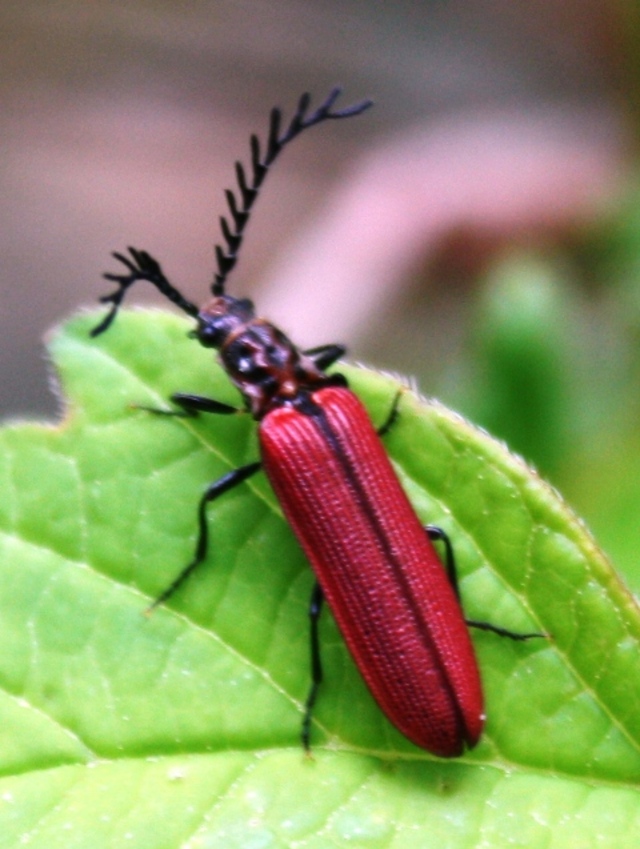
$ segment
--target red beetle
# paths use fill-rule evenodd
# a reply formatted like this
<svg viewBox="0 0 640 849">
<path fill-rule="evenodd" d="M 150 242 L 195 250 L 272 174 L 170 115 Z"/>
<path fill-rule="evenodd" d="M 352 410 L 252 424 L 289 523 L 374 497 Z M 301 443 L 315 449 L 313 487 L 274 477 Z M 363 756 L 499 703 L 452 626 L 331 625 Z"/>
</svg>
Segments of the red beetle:
<svg viewBox="0 0 640 849">
<path fill-rule="evenodd" d="M 199 502 L 199 531 L 194 558 L 151 607 L 165 601 L 206 557 L 208 545 L 207 505 L 263 467 L 287 518 L 312 565 L 317 579 L 310 604 L 312 677 L 302 728 L 303 745 L 309 749 L 311 713 L 322 676 L 317 625 L 325 596 L 364 680 L 387 717 L 409 740 L 441 757 L 454 757 L 477 743 L 484 724 L 483 697 L 478 668 L 466 624 L 518 639 L 528 638 L 485 623 L 465 622 L 459 601 L 450 542 L 438 528 L 423 528 L 399 482 L 368 414 L 341 374 L 326 375 L 326 369 L 345 352 L 342 346 L 330 345 L 302 352 L 275 326 L 255 316 L 252 302 L 224 294 L 225 281 L 236 262 L 250 210 L 269 166 L 285 145 L 303 130 L 322 121 L 355 116 L 371 106 L 370 100 L 333 112 L 340 89 L 335 88 L 317 110 L 308 116 L 309 96 L 304 94 L 287 129 L 280 135 L 281 111 L 273 109 L 264 157 L 256 136 L 251 137 L 252 164 L 250 181 L 240 163 L 235 164 L 240 198 L 227 191 L 231 222 L 220 219 L 227 249 L 216 248 L 218 268 L 212 288 L 213 298 L 200 309 L 182 296 L 165 276 L 158 262 L 145 252 L 130 248 L 129 255 L 113 254 L 128 269 L 126 273 L 104 275 L 118 284 L 117 291 L 100 299 L 113 307 L 91 335 L 103 333 L 114 319 L 128 288 L 139 279 L 148 281 L 198 323 L 193 335 L 206 347 L 218 349 L 220 362 L 243 396 L 247 409 L 258 422 L 261 460 L 232 471 L 208 487 Z M 172 395 L 176 415 L 237 412 L 235 408 L 211 399 L 179 393 Z M 443 539 L 447 557 L 445 570 L 430 539 Z"/>
</svg>

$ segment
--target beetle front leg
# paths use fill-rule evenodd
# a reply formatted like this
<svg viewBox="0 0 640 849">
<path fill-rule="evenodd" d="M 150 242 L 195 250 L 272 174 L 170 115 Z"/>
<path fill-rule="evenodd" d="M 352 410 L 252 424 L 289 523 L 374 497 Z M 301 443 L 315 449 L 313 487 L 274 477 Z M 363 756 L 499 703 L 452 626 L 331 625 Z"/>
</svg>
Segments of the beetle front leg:
<svg viewBox="0 0 640 849">
<path fill-rule="evenodd" d="M 138 404 L 132 405 L 134 409 L 139 409 L 157 415 L 180 417 L 195 417 L 201 412 L 226 415 L 246 412 L 245 408 L 238 408 L 223 402 L 201 396 L 185 393 L 174 393 L 169 399 L 181 409 L 167 410 Z"/>
<path fill-rule="evenodd" d="M 319 687 L 323 679 L 318 628 L 324 600 L 324 595 L 320 585 L 316 582 L 313 587 L 309 607 L 310 634 L 311 677 L 312 683 L 305 704 L 301 733 L 302 744 L 306 752 L 310 752 L 310 727 L 313 708 L 316 700 Z"/>
<path fill-rule="evenodd" d="M 146 610 L 147 614 L 151 613 L 155 608 L 166 601 L 186 580 L 191 574 L 205 559 L 208 551 L 208 529 L 206 511 L 207 505 L 226 492 L 244 481 L 260 469 L 261 463 L 255 462 L 231 471 L 208 486 L 200 500 L 198 508 L 198 536 L 193 559 L 178 575 L 172 582 L 152 603 Z"/>
<path fill-rule="evenodd" d="M 389 431 L 397 419 L 399 402 L 404 390 L 401 387 L 394 396 L 391 408 L 384 423 L 377 429 L 378 435 L 382 437 Z"/>
<path fill-rule="evenodd" d="M 321 370 L 325 370 L 339 360 L 346 353 L 346 347 L 339 344 L 328 344 L 304 350 L 303 354 L 308 357 L 313 361 L 315 366 Z"/>
<path fill-rule="evenodd" d="M 246 412 L 246 408 L 239 408 L 216 400 L 201 396 L 184 393 L 174 393 L 171 397 L 171 401 L 183 409 L 186 415 L 193 416 L 200 412 L 225 415 L 242 413 Z"/>
</svg>

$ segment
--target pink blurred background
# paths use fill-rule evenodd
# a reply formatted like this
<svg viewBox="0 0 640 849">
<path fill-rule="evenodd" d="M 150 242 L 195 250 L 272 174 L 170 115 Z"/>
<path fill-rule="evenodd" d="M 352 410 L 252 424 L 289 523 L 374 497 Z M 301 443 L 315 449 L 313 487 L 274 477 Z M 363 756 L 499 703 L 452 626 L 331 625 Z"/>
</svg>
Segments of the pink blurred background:
<svg viewBox="0 0 640 849">
<path fill-rule="evenodd" d="M 336 81 L 344 85 L 343 103 L 373 96 L 377 106 L 363 117 L 315 129 L 292 146 L 268 181 L 249 228 L 242 258 L 229 286 L 233 294 L 254 295 L 261 312 L 285 327 L 302 346 L 338 341 L 347 343 L 351 356 L 388 369 L 419 374 L 428 391 L 429 367 L 457 344 L 472 276 L 490 256 L 512 242 L 542 244 L 569 239 L 585 223 L 601 214 L 624 179 L 633 135 L 628 106 L 633 93 L 625 78 L 623 5 L 587 0 L 396 2 L 188 2 L 183 3 L 5 0 L 0 7 L 2 130 L 0 134 L 0 334 L 1 414 L 50 414 L 57 406 L 48 389 L 41 340 L 46 330 L 80 307 L 92 306 L 109 287 L 99 276 L 114 265 L 108 253 L 132 244 L 156 254 L 174 282 L 193 301 L 205 300 L 213 266 L 212 245 L 219 240 L 218 216 L 225 212 L 223 189 L 233 185 L 233 160 L 247 157 L 249 132 L 264 133 L 268 111 L 276 103 L 289 113 L 303 89 L 322 99 Z M 141 285 L 128 303 L 162 302 Z"/>
</svg>

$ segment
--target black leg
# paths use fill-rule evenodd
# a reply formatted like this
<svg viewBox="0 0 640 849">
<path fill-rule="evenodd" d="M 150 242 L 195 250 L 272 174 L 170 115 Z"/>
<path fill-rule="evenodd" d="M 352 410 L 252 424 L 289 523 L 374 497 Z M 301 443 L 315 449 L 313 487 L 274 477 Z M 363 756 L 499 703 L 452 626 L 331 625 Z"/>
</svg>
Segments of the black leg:
<svg viewBox="0 0 640 849">
<path fill-rule="evenodd" d="M 425 530 L 432 541 L 441 541 L 445 547 L 445 566 L 450 582 L 459 601 L 460 597 L 454 553 L 449 537 L 442 529 L 436 526 L 425 526 Z M 537 632 L 527 633 L 520 633 L 486 622 L 475 620 L 465 619 L 467 626 L 494 633 L 502 637 L 506 637 L 518 641 L 524 641 L 533 638 L 547 638 L 546 634 Z"/>
<path fill-rule="evenodd" d="M 485 631 L 489 631 L 499 636 L 508 638 L 517 641 L 525 641 L 532 638 L 548 638 L 547 634 L 539 632 L 524 633 L 514 632 L 493 624 L 481 621 L 465 619 L 466 624 L 470 627 Z"/>
<path fill-rule="evenodd" d="M 194 415 L 201 412 L 226 415 L 246 412 L 245 408 L 238 408 L 228 404 L 212 399 L 201 396 L 184 393 L 174 393 L 171 397 L 171 401 L 182 408 L 187 415 Z"/>
<path fill-rule="evenodd" d="M 178 575 L 172 582 L 152 603 L 147 609 L 148 614 L 167 600 L 185 581 L 206 557 L 208 548 L 208 531 L 206 511 L 207 505 L 226 492 L 244 481 L 260 469 L 261 463 L 255 462 L 231 471 L 208 486 L 200 500 L 198 510 L 198 523 L 199 529 L 194 556 L 192 560 Z"/>
<path fill-rule="evenodd" d="M 398 412 L 399 401 L 403 391 L 403 389 L 399 389 L 394 396 L 391 408 L 384 423 L 377 429 L 378 436 L 383 436 L 390 430 L 397 418 Z"/>
<path fill-rule="evenodd" d="M 201 396 L 184 393 L 174 393 L 170 400 L 182 409 L 174 409 L 168 410 L 135 404 L 133 408 L 142 410 L 157 415 L 180 417 L 195 417 L 200 412 L 225 415 L 243 413 L 247 411 L 243 408 L 238 408 L 219 401 Z"/>
<path fill-rule="evenodd" d="M 316 700 L 319 687 L 323 679 L 323 673 L 320 654 L 320 647 L 318 630 L 319 622 L 324 600 L 324 596 L 320 585 L 316 582 L 313 588 L 309 607 L 310 635 L 311 677 L 312 683 L 306 700 L 301 732 L 301 739 L 305 751 L 310 752 L 310 727 L 313 708 Z"/>
<path fill-rule="evenodd" d="M 343 356 L 346 351 L 346 347 L 338 344 L 328 344 L 303 351 L 304 355 L 310 357 L 318 369 L 324 370 L 332 365 Z"/>
<path fill-rule="evenodd" d="M 457 572 L 452 544 L 447 534 L 440 528 L 436 526 L 428 525 L 424 528 L 431 541 L 441 541 L 445 548 L 445 566 L 450 583 L 459 602 L 461 601 L 458 583 Z"/>
</svg>

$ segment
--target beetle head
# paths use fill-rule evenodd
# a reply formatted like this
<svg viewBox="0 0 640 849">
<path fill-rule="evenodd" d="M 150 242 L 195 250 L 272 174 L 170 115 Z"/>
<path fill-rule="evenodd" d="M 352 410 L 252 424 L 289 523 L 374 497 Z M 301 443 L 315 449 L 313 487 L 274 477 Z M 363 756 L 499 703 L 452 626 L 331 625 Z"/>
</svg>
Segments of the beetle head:
<svg viewBox="0 0 640 849">
<path fill-rule="evenodd" d="M 201 308 L 197 316 L 198 326 L 194 332 L 195 336 L 204 347 L 219 349 L 223 346 L 229 336 L 252 320 L 255 316 L 254 305 L 249 299 L 237 299 L 227 295 L 221 295 L 214 298 Z"/>
</svg>

